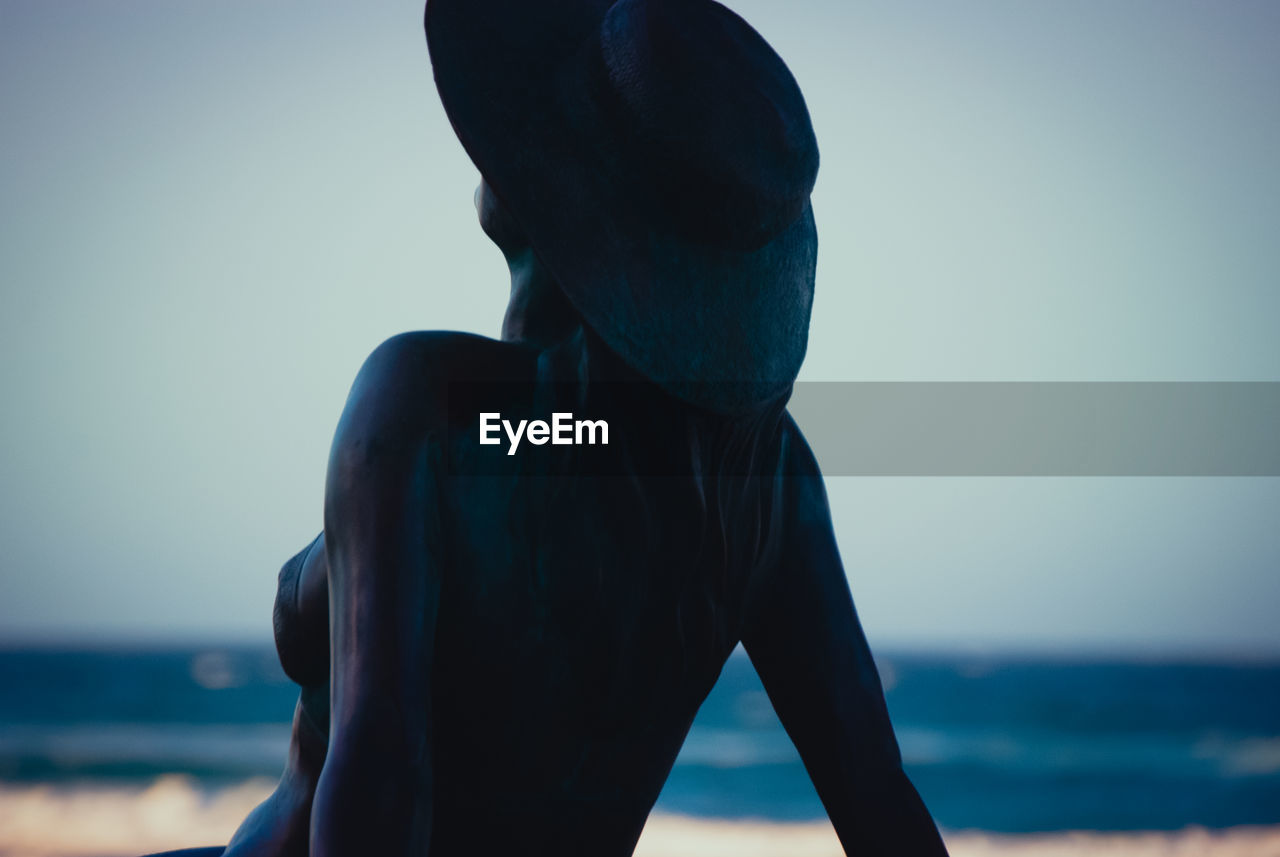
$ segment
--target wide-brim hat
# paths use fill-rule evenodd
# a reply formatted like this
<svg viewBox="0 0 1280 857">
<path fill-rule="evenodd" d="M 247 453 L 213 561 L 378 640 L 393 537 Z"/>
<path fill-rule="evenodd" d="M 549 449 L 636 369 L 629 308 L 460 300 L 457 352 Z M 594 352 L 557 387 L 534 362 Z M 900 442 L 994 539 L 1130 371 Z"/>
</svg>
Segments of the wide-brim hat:
<svg viewBox="0 0 1280 857">
<path fill-rule="evenodd" d="M 813 296 L 817 241 L 809 199 L 818 167 L 817 145 L 802 94 L 785 64 L 757 32 L 733 12 L 709 0 L 428 0 L 424 21 L 435 78 L 448 117 L 470 158 L 529 239 L 532 248 L 588 324 L 634 369 L 685 401 L 721 413 L 745 413 L 788 392 L 804 358 Z"/>
</svg>

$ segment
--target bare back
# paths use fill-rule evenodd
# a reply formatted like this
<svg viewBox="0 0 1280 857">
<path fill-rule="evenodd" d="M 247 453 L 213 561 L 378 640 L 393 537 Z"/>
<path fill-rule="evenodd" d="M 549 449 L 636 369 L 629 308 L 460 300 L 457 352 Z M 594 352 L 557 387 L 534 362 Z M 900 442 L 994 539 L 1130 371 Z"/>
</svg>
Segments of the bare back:
<svg viewBox="0 0 1280 857">
<path fill-rule="evenodd" d="M 496 356 L 520 381 L 507 401 L 485 400 L 512 423 L 564 411 L 608 421 L 608 448 L 524 445 L 511 457 L 472 443 L 479 430 L 464 407 L 450 433 L 439 523 L 430 525 L 448 562 L 441 583 L 432 692 L 436 738 L 433 848 L 443 855 L 525 849 L 529 853 L 629 854 L 695 715 L 741 635 L 749 586 L 764 556 L 773 483 L 726 459 L 725 443 L 759 448 L 778 443 L 776 418 L 761 430 L 696 412 L 649 385 L 598 370 L 601 355 L 580 339 L 532 357 L 497 345 Z M 587 378 L 576 374 L 586 356 Z"/>
</svg>

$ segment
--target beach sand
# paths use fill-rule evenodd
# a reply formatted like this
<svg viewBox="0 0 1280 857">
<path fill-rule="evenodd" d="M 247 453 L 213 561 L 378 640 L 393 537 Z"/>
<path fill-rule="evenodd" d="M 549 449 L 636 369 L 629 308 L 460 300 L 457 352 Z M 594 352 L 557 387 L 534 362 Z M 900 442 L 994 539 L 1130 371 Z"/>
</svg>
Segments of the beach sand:
<svg viewBox="0 0 1280 857">
<path fill-rule="evenodd" d="M 268 780 L 254 780 L 223 789 L 205 789 L 186 776 L 161 777 L 148 787 L 68 786 L 0 784 L 0 857 L 124 857 L 162 849 L 224 843 L 245 814 L 273 788 Z M 1210 832 L 1193 827 L 1179 832 L 1110 834 L 1086 832 L 1010 836 L 955 831 L 946 836 L 953 857 L 1242 857 L 1280 857 L 1279 825 Z M 635 852 L 640 857 L 840 857 L 842 853 L 829 823 L 787 824 L 707 820 L 654 813 Z"/>
</svg>

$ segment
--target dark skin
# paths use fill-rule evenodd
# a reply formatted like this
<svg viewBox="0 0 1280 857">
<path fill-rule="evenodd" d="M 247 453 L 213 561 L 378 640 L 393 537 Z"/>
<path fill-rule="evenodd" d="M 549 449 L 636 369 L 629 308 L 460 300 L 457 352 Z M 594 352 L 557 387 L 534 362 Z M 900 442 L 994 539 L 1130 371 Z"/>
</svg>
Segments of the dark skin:
<svg viewBox="0 0 1280 857">
<path fill-rule="evenodd" d="M 742 641 L 849 855 L 944 855 L 938 831 L 903 770 L 879 680 L 841 565 L 820 472 L 798 429 L 785 414 L 756 440 L 764 474 L 710 482 L 692 466 L 687 477 L 531 477 L 517 465 L 479 477 L 455 476 L 477 452 L 447 407 L 445 387 L 461 379 L 517 381 L 500 406 L 504 417 L 538 416 L 528 392 L 552 376 L 572 379 L 578 400 L 611 413 L 612 444 L 638 473 L 686 461 L 707 421 L 651 385 L 637 384 L 613 400 L 593 391 L 629 374 L 591 334 L 487 186 L 476 197 L 482 226 L 506 256 L 513 283 L 501 341 L 445 332 L 404 334 L 379 346 L 360 371 L 334 439 L 326 488 L 324 532 L 282 570 L 276 629 L 283 665 L 301 687 L 287 768 L 274 794 L 245 820 L 226 855 L 501 854 L 628 855 L 632 850 L 693 718 L 733 648 Z"/>
</svg>

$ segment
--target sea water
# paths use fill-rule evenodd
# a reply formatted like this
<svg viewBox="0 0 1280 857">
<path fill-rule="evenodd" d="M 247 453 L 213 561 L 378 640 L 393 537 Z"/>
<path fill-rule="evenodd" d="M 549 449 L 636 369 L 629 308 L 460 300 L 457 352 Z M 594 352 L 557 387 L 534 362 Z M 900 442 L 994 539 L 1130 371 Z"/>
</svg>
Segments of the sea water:
<svg viewBox="0 0 1280 857">
<path fill-rule="evenodd" d="M 1280 662 L 1147 661 L 941 654 L 889 654 L 878 660 L 907 770 L 939 822 L 944 828 L 1007 831 L 1178 829 L 1192 823 L 1212 827 L 1280 823 Z M 0 650 L 0 782 L 142 782 L 164 773 L 188 773 L 214 785 L 280 773 L 297 689 L 282 675 L 271 648 L 209 646 L 178 649 Z M 824 817 L 823 807 L 747 658 L 738 652 L 726 665 L 719 682 L 702 708 L 657 805 L 660 810 L 704 817 L 803 820 Z"/>
</svg>

